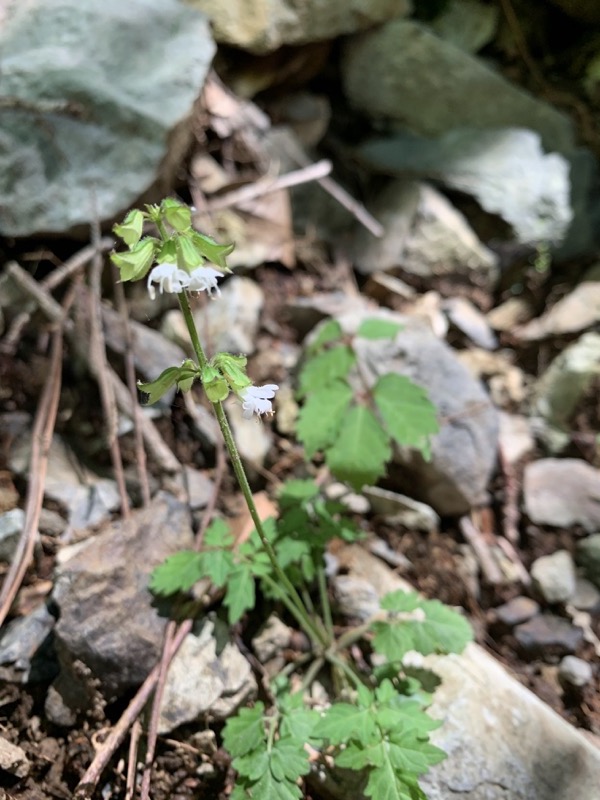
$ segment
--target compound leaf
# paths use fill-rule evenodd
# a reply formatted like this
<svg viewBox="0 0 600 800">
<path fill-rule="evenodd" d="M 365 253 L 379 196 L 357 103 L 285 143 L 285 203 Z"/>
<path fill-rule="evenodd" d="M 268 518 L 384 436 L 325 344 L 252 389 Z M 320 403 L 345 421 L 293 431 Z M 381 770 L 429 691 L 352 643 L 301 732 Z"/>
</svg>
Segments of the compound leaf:
<svg viewBox="0 0 600 800">
<path fill-rule="evenodd" d="M 265 709 L 264 704 L 258 700 L 252 708 L 242 708 L 235 716 L 228 718 L 222 733 L 224 746 L 234 758 L 245 755 L 255 750 L 266 748 L 265 739 L 264 713 Z"/>
<path fill-rule="evenodd" d="M 188 591 L 194 584 L 206 575 L 204 567 L 203 554 L 194 551 L 182 550 L 170 556 L 152 571 L 149 584 L 150 590 L 156 594 L 166 596 L 180 592 Z"/>
<path fill-rule="evenodd" d="M 255 585 L 254 576 L 250 564 L 237 564 L 228 576 L 227 587 L 227 591 L 223 603 L 228 609 L 228 621 L 230 625 L 235 624 L 241 618 L 245 611 L 253 607 L 255 603 Z"/>
</svg>

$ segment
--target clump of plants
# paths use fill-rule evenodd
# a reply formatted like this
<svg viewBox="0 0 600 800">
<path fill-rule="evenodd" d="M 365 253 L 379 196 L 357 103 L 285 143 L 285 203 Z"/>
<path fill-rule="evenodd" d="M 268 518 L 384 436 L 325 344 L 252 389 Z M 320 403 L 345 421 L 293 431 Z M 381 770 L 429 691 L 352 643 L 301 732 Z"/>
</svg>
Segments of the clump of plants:
<svg viewBox="0 0 600 800">
<path fill-rule="evenodd" d="M 198 580 L 208 578 L 221 590 L 229 624 L 235 624 L 256 605 L 257 591 L 266 602 L 286 610 L 289 620 L 307 636 L 311 648 L 300 660 L 287 666 L 273 683 L 269 704 L 259 701 L 228 720 L 221 735 L 238 776 L 231 800 L 290 800 L 303 797 L 303 782 L 309 775 L 317 781 L 327 770 L 344 769 L 361 773 L 363 794 L 376 800 L 417 800 L 425 797 L 417 780 L 445 754 L 429 742 L 429 733 L 439 725 L 425 713 L 431 699 L 420 680 L 404 664 L 407 653 L 418 650 L 421 654 L 459 652 L 472 636 L 466 619 L 438 601 L 425 600 L 413 592 L 394 592 L 382 598 L 379 612 L 361 625 L 334 617 L 324 560 L 331 540 L 355 541 L 362 535 L 339 503 L 326 498 L 313 480 L 290 479 L 278 494 L 279 516 L 262 522 L 222 403 L 231 395 L 237 396 L 246 418 L 272 413 L 277 384 L 255 386 L 247 375 L 245 355 L 222 352 L 208 357 L 194 324 L 188 294 L 205 291 L 215 299 L 219 294 L 219 281 L 229 270 L 226 260 L 234 246 L 221 244 L 193 229 L 190 209 L 175 199 L 166 199 L 159 205 L 131 211 L 115 230 L 128 249 L 111 255 L 123 281 L 145 281 L 152 299 L 157 291 L 177 294 L 195 356 L 167 369 L 152 382 L 138 385 L 147 403 L 153 403 L 174 386 L 185 392 L 200 385 L 215 413 L 233 469 L 256 530 L 237 548 L 225 522 L 217 518 L 207 530 L 201 551 L 182 551 L 170 557 L 151 574 L 150 587 L 158 595 L 169 596 L 188 592 Z M 320 452 L 333 475 L 357 490 L 383 476 L 394 443 L 429 453 L 429 436 L 437 430 L 435 410 L 422 388 L 399 374 L 382 375 L 371 389 L 356 381 L 354 343 L 357 338 L 390 338 L 398 335 L 398 326 L 376 319 L 366 320 L 350 338 L 335 321 L 325 324 L 308 349 L 299 380 L 299 396 L 303 401 L 296 432 L 309 460 Z M 317 677 L 330 688 L 330 703 L 317 709 L 306 702 L 309 688 Z M 158 235 L 143 236 L 146 223 L 152 223 Z M 358 647 L 362 658 L 352 657 Z"/>
</svg>

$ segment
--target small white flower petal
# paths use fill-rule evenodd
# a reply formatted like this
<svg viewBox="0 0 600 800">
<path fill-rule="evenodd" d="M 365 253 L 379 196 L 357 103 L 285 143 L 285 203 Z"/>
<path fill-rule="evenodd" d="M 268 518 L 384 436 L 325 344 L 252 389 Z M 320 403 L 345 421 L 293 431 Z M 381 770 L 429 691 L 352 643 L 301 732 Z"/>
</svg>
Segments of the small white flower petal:
<svg viewBox="0 0 600 800">
<path fill-rule="evenodd" d="M 220 296 L 220 290 L 217 281 L 218 277 L 223 277 L 224 273 L 211 267 L 204 267 L 199 267 L 192 271 L 189 277 L 190 279 L 188 287 L 190 291 L 207 291 L 212 297 L 213 291 Z"/>
<path fill-rule="evenodd" d="M 262 386 L 247 386 L 238 393 L 242 399 L 243 417 L 250 420 L 253 414 L 261 415 L 273 413 L 271 400 L 274 396 L 279 387 L 273 384 Z"/>
<path fill-rule="evenodd" d="M 153 268 L 148 275 L 147 284 L 148 293 L 153 301 L 156 295 L 154 283 L 158 284 L 160 292 L 179 293 L 189 286 L 190 278 L 188 273 L 178 268 L 175 264 L 167 263 L 162 263 Z"/>
</svg>

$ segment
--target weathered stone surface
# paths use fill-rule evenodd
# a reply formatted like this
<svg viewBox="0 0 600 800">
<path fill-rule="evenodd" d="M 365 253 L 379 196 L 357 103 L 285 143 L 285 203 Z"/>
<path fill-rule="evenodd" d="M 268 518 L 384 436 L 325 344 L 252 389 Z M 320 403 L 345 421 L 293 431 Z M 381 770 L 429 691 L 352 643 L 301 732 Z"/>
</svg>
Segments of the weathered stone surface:
<svg viewBox="0 0 600 800">
<path fill-rule="evenodd" d="M 383 310 L 337 317 L 343 331 L 353 333 L 364 318 L 382 318 L 401 323 L 402 329 L 393 340 L 378 340 L 356 339 L 354 343 L 362 379 L 371 387 L 380 376 L 390 372 L 406 375 L 427 390 L 430 399 L 437 409 L 441 424 L 439 433 L 432 438 L 432 460 L 426 463 L 418 452 L 395 452 L 393 465 L 389 469 L 389 476 L 395 490 L 408 492 L 417 499 L 427 503 L 440 514 L 452 515 L 465 513 L 470 507 L 484 500 L 487 483 L 495 464 L 498 429 L 498 417 L 484 388 L 458 360 L 452 350 L 417 319 Z"/>
<path fill-rule="evenodd" d="M 68 672 L 70 664 L 76 659 L 84 663 L 101 683 L 103 692 L 108 696 L 116 695 L 143 681 L 159 656 L 166 619 L 158 613 L 147 587 L 150 571 L 176 550 L 192 547 L 193 539 L 187 507 L 168 495 L 158 495 L 148 508 L 133 512 L 130 519 L 114 523 L 92 538 L 61 551 L 53 597 L 61 612 L 55 632 L 59 657 L 63 671 Z"/>
<path fill-rule="evenodd" d="M 222 719 L 233 713 L 238 706 L 256 695 L 257 685 L 249 663 L 234 644 L 229 642 L 217 654 L 217 643 L 214 623 L 205 620 L 200 631 L 188 635 L 170 665 L 163 696 L 159 722 L 159 733 L 169 733 L 182 724 L 193 722 L 208 713 L 212 718 Z"/>
<path fill-rule="evenodd" d="M 501 665 L 476 645 L 469 645 L 461 656 L 428 656 L 424 664 L 441 678 L 441 685 L 436 689 L 430 713 L 443 723 L 432 735 L 432 740 L 448 754 L 448 758 L 433 768 L 420 782 L 429 800 L 578 800 L 600 797 L 600 751 L 520 683 Z M 350 575 L 370 580 L 380 596 L 388 592 L 407 587 L 406 583 L 389 568 L 358 545 L 350 545 L 338 554 L 341 562 Z M 353 773 L 354 784 L 347 785 L 344 792 L 333 795 L 339 798 L 363 799 L 355 790 L 356 777 Z"/>
<path fill-rule="evenodd" d="M 369 209 L 375 218 L 379 220 L 386 230 L 382 238 L 376 238 L 362 227 L 358 230 L 353 255 L 358 271 L 367 274 L 399 267 L 406 273 L 421 277 L 437 277 L 454 275 L 489 286 L 493 284 L 497 275 L 497 260 L 495 255 L 479 241 L 462 214 L 453 207 L 447 199 L 431 186 L 406 180 L 395 180 L 377 196 L 375 203 Z"/>
<path fill-rule="evenodd" d="M 560 656 L 574 653 L 577 648 L 583 641 L 583 630 L 565 619 L 549 614 L 541 614 L 516 627 L 514 631 L 515 638 L 526 658 L 532 658 L 554 656 Z"/>
<path fill-rule="evenodd" d="M 524 476 L 524 493 L 525 511 L 533 523 L 557 527 L 567 527 L 578 524 L 590 533 L 600 531 L 600 471 L 583 461 L 576 459 L 553 459 L 549 458 L 536 461 L 526 466 Z"/>
<path fill-rule="evenodd" d="M 434 139 L 423 138 L 413 134 L 399 133 L 390 138 L 367 141 L 358 151 L 369 166 L 390 175 L 408 174 L 436 180 L 453 189 L 472 195 L 486 211 L 500 215 L 513 229 L 516 241 L 533 246 L 540 242 L 561 243 L 565 238 L 573 217 L 570 196 L 569 163 L 561 154 L 543 152 L 538 133 L 513 127 L 483 131 L 475 124 L 473 128 L 454 128 Z M 495 104 L 487 103 L 487 107 L 495 108 Z"/>
<path fill-rule="evenodd" d="M 125 4 L 117 0 L 83 4 L 75 0 L 32 0 L 26 3 L 11 0 L 5 4 L 0 46 L 2 57 L 2 94 L 13 102 L 0 110 L 0 233 L 6 236 L 23 236 L 42 231 L 62 231 L 95 218 L 108 219 L 130 205 L 156 181 L 171 182 L 173 169 L 188 148 L 191 135 L 189 120 L 215 51 L 206 18 L 176 0 L 130 0 Z"/>
<path fill-rule="evenodd" d="M 576 585 L 575 566 L 571 554 L 565 550 L 561 550 L 549 555 L 540 557 L 533 562 L 530 571 L 534 586 L 547 603 L 563 603 L 569 601 L 575 592 Z"/>
<path fill-rule="evenodd" d="M 3 737 L 0 737 L 0 769 L 17 778 L 23 778 L 28 775 L 30 768 L 30 763 L 24 750 Z"/>
<path fill-rule="evenodd" d="M 43 603 L 26 616 L 13 619 L 3 630 L 0 639 L 0 679 L 20 683 L 52 678 L 56 673 L 56 665 L 47 648 L 45 653 L 40 653 L 40 658 L 35 658 L 43 645 L 48 644 L 48 638 L 56 623 L 56 619 L 50 612 L 45 603 Z"/>
<path fill-rule="evenodd" d="M 0 515 L 0 560 L 10 562 L 12 558 L 25 523 L 25 514 L 23 510 L 19 508 L 15 508 Z"/>
<path fill-rule="evenodd" d="M 573 147 L 572 121 L 552 107 L 506 81 L 500 74 L 479 60 L 440 38 L 418 22 L 399 19 L 388 23 L 375 30 L 352 38 L 347 45 L 343 74 L 345 90 L 351 105 L 373 117 L 388 117 L 417 134 L 428 136 L 437 136 L 455 128 L 494 128 L 517 127 L 528 128 L 540 133 L 545 150 L 570 151 Z"/>
<path fill-rule="evenodd" d="M 212 21 L 216 40 L 257 53 L 266 53 L 277 49 L 283 45 L 295 45 L 330 39 L 367 28 L 410 11 L 409 0 L 317 0 L 305 0 L 291 3 L 286 0 L 231 0 L 225 3 L 220 0 L 186 0 L 188 4 L 203 11 Z"/>
</svg>

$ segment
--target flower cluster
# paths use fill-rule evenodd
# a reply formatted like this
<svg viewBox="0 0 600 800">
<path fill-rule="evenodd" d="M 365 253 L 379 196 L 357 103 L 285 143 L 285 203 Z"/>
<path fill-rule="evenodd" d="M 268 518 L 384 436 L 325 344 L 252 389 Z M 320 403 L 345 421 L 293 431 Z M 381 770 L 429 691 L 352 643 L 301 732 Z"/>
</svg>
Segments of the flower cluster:
<svg viewBox="0 0 600 800">
<path fill-rule="evenodd" d="M 148 293 L 153 301 L 156 295 L 154 284 L 158 284 L 159 292 L 180 293 L 186 289 L 193 292 L 207 291 L 209 295 L 221 294 L 217 282 L 218 277 L 223 277 L 224 273 L 212 267 L 201 266 L 190 272 L 178 268 L 176 264 L 168 263 L 161 263 L 154 267 L 148 274 L 147 283 Z"/>
</svg>

